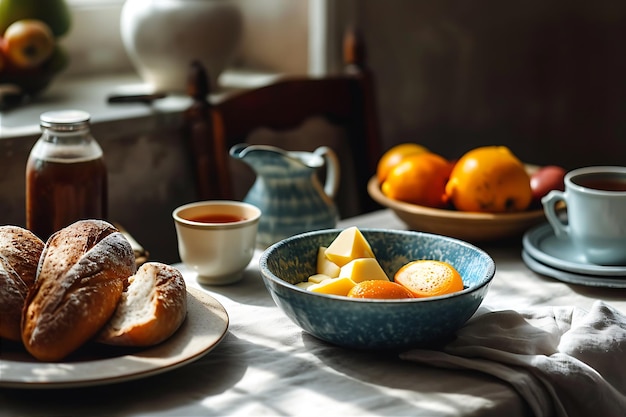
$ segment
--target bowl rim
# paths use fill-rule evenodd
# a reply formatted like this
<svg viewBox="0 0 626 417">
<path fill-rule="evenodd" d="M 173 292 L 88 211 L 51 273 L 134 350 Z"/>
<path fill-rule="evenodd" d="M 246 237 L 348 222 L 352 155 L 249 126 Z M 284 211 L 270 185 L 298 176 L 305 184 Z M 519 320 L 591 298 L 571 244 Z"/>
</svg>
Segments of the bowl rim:
<svg viewBox="0 0 626 417">
<path fill-rule="evenodd" d="M 278 277 L 268 268 L 267 263 L 269 256 L 281 246 L 286 245 L 288 242 L 317 235 L 338 233 L 345 229 L 341 228 L 324 229 L 296 234 L 273 244 L 265 249 L 260 256 L 258 264 L 263 279 L 271 281 L 288 290 L 298 292 L 313 297 L 319 297 L 331 300 L 340 300 L 346 302 L 378 304 L 404 304 L 437 302 L 437 301 L 459 297 L 462 295 L 475 292 L 490 284 L 494 277 L 496 272 L 496 265 L 494 259 L 486 251 L 475 245 L 461 239 L 433 233 L 417 231 L 396 229 L 372 228 L 358 228 L 363 234 L 372 233 L 391 233 L 395 234 L 434 237 L 470 248 L 482 254 L 486 259 L 490 261 L 486 278 L 479 284 L 453 293 L 443 295 L 420 298 L 392 299 L 371 299 L 351 298 L 337 295 L 317 293 L 305 290 Z"/>
<path fill-rule="evenodd" d="M 434 208 L 401 201 L 392 199 L 384 195 L 380 188 L 377 178 L 373 175 L 368 182 L 367 189 L 370 196 L 380 204 L 391 209 L 400 211 L 411 214 L 457 220 L 491 221 L 504 221 L 515 222 L 523 220 L 529 220 L 541 217 L 544 213 L 543 207 L 532 210 L 527 210 L 520 212 L 491 213 L 469 212 L 447 209 Z"/>
</svg>

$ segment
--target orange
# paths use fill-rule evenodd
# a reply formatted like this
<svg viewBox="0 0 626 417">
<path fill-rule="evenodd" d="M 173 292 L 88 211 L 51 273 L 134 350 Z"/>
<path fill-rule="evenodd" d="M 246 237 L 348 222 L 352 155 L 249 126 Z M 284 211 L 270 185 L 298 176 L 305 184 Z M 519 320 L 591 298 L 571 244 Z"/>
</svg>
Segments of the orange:
<svg viewBox="0 0 626 417">
<path fill-rule="evenodd" d="M 389 198 L 419 205 L 438 208 L 446 207 L 445 194 L 445 187 L 452 169 L 452 164 L 440 155 L 428 152 L 406 156 L 402 161 L 391 170 L 381 187 L 381 191 Z"/>
<path fill-rule="evenodd" d="M 443 295 L 463 290 L 464 287 L 462 279 L 458 271 L 451 265 L 445 262 L 433 260 L 418 260 L 407 263 L 397 271 L 394 277 L 394 281 L 404 286 L 413 293 L 414 296 L 419 298 Z"/>
<path fill-rule="evenodd" d="M 394 282 L 381 280 L 367 280 L 356 284 L 347 294 L 348 297 L 357 298 L 382 299 L 392 299 L 413 298 L 413 293 L 403 286 Z"/>
<path fill-rule="evenodd" d="M 378 162 L 377 167 L 377 174 L 376 172 L 378 183 L 381 184 L 387 177 L 389 171 L 401 161 L 405 157 L 412 154 L 428 152 L 428 149 L 415 143 L 404 143 L 394 146 L 384 153 Z"/>
<path fill-rule="evenodd" d="M 532 202 L 532 192 L 530 184 L 530 177 L 521 161 L 506 146 L 486 146 L 473 149 L 462 156 L 455 164 L 445 189 L 446 196 L 456 209 L 461 211 L 494 213 L 513 212 L 518 212 L 526 210 Z"/>
</svg>

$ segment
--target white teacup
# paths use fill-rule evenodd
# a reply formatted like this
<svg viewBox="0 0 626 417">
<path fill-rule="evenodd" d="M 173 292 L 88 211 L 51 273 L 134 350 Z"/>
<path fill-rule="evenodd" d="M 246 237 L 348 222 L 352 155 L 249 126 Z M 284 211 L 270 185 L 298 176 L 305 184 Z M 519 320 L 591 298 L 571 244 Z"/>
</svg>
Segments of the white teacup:
<svg viewBox="0 0 626 417">
<path fill-rule="evenodd" d="M 557 238 L 570 239 L 573 244 L 585 257 L 588 262 L 600 265 L 626 265 L 626 167 L 614 166 L 597 166 L 577 169 L 567 173 L 565 177 L 565 191 L 552 191 L 542 199 L 545 214 L 554 231 Z M 565 202 L 567 214 L 567 223 L 556 214 L 558 202 Z"/>
<path fill-rule="evenodd" d="M 197 281 L 203 284 L 216 285 L 230 284 L 238 281 L 242 278 L 243 272 L 250 262 L 254 254 L 256 238 L 261 211 L 253 205 L 237 201 L 217 201 L 193 202 L 176 208 L 173 212 L 178 242 L 179 255 L 183 263 L 189 268 L 197 273 Z"/>
</svg>

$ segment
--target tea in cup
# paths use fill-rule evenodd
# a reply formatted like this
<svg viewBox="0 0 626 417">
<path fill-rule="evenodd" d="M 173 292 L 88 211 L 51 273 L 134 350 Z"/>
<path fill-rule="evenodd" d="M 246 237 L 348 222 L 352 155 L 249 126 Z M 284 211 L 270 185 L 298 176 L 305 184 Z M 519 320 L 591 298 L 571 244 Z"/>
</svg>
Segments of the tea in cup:
<svg viewBox="0 0 626 417">
<path fill-rule="evenodd" d="M 243 272 L 253 257 L 256 244 L 256 238 L 261 211 L 253 205 L 237 201 L 205 201 L 187 204 L 176 208 L 173 213 L 178 242 L 178 248 L 181 261 L 189 268 L 197 273 L 197 281 L 203 284 L 216 285 L 230 284 L 241 280 Z"/>
<path fill-rule="evenodd" d="M 626 265 L 626 167 L 614 166 L 597 166 L 577 169 L 567 173 L 565 177 L 565 192 L 553 190 L 542 199 L 545 214 L 554 231 L 557 238 L 569 239 L 573 244 L 585 257 L 588 262 L 600 265 Z M 565 202 L 567 221 L 558 216 L 557 205 L 561 202 Z"/>
</svg>

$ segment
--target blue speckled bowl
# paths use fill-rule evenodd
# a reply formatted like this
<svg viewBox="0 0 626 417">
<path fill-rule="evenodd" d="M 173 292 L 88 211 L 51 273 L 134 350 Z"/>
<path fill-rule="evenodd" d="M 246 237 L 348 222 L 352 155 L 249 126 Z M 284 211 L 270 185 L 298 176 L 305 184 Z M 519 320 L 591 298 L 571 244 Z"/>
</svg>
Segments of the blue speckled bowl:
<svg viewBox="0 0 626 417">
<path fill-rule="evenodd" d="M 283 310 L 288 317 L 304 330 L 320 339 L 344 347 L 362 349 L 401 349 L 430 345 L 453 335 L 475 312 L 484 298 L 495 272 L 495 262 L 486 252 L 464 241 L 439 235 L 410 231 L 371 229 L 360 229 L 370 244 L 379 262 L 390 278 L 407 262 L 420 259 L 435 259 L 450 263 L 459 271 L 466 287 L 463 291 L 448 295 L 422 299 L 378 300 L 356 299 L 310 292 L 293 285 L 305 280 L 315 272 L 316 256 L 319 246 L 328 246 L 339 233 L 339 229 L 309 232 L 291 237 L 270 246 L 261 256 L 259 265 L 266 286 L 277 306 Z"/>
</svg>

